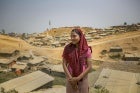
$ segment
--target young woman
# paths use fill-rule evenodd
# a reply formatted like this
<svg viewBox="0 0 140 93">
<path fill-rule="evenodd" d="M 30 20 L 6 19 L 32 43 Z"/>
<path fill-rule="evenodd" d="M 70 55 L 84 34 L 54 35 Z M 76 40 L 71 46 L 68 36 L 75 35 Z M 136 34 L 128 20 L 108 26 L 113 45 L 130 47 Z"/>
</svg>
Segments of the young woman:
<svg viewBox="0 0 140 93">
<path fill-rule="evenodd" d="M 66 75 L 66 93 L 87 93 L 89 92 L 88 81 L 88 74 L 91 69 L 92 65 L 91 64 L 91 54 L 92 52 L 91 47 L 89 47 L 86 40 L 84 35 L 80 29 L 73 29 L 71 32 L 71 38 L 72 42 L 65 46 L 62 57 L 63 57 L 63 68 Z"/>
</svg>

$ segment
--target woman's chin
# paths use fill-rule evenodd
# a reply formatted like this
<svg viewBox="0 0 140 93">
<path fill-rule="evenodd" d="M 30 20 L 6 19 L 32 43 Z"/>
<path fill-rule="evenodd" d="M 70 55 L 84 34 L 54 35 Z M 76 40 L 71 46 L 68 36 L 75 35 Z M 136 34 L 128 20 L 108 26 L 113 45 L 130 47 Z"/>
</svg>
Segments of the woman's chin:
<svg viewBox="0 0 140 93">
<path fill-rule="evenodd" d="M 78 44 L 76 42 L 72 42 L 72 44 Z"/>
</svg>

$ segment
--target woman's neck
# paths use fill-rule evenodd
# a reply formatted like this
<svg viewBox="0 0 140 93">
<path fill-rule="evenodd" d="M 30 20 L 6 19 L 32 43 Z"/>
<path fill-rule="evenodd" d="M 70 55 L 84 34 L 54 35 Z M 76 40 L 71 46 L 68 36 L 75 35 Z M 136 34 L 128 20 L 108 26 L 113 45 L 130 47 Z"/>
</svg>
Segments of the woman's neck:
<svg viewBox="0 0 140 93">
<path fill-rule="evenodd" d="M 76 48 L 78 48 L 78 44 L 76 44 Z"/>
</svg>

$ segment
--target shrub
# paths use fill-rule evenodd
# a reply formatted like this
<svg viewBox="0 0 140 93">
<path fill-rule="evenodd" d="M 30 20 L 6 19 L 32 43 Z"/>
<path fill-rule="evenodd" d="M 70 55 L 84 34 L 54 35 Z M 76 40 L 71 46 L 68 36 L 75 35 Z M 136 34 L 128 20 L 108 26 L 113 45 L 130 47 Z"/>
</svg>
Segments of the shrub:
<svg viewBox="0 0 140 93">
<path fill-rule="evenodd" d="M 103 55 L 105 55 L 107 52 L 107 50 L 102 50 L 101 53 Z"/>
</svg>

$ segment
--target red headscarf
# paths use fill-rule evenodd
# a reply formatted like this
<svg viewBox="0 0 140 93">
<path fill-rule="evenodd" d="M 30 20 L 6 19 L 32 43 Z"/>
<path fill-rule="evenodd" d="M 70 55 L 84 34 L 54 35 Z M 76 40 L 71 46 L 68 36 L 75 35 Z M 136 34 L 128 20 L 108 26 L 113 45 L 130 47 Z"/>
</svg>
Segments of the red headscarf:
<svg viewBox="0 0 140 93">
<path fill-rule="evenodd" d="M 89 47 L 86 40 L 84 35 L 80 29 L 74 29 L 71 31 L 75 30 L 80 34 L 79 37 L 80 35 L 80 40 L 78 46 L 78 50 L 76 47 L 76 45 L 75 45 L 71 43 L 70 43 L 66 46 L 65 46 L 62 57 L 66 59 L 66 60 L 69 64 L 69 65 L 72 69 L 72 71 L 73 75 L 71 75 L 75 77 L 81 74 L 82 72 L 82 67 L 83 69 L 82 65 L 83 61 L 85 61 L 84 57 L 85 58 L 86 57 L 86 53 L 87 53 Z"/>
</svg>

